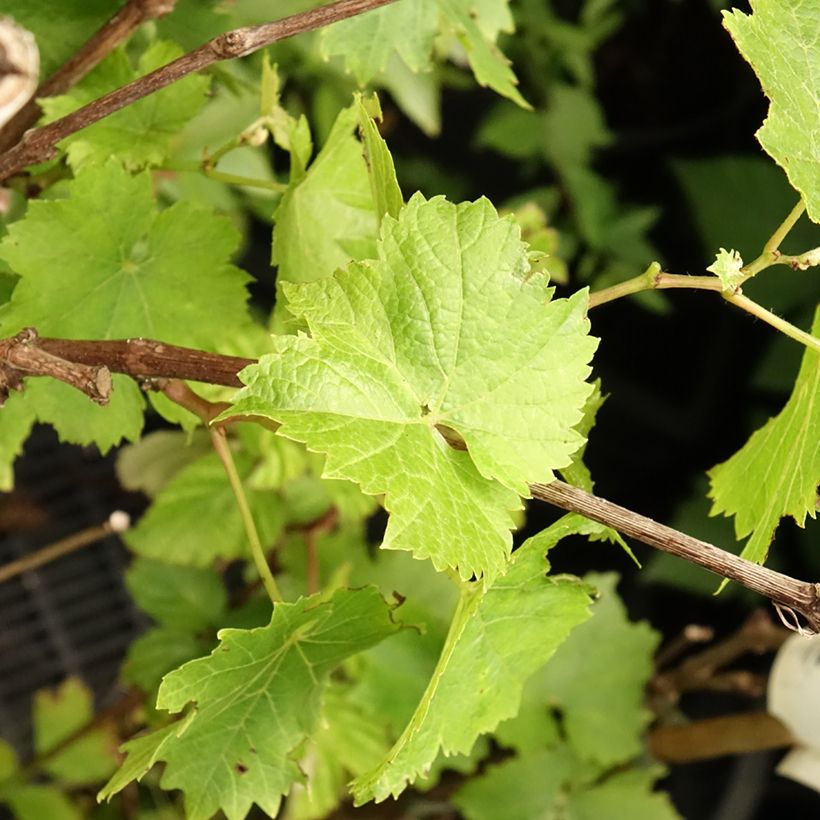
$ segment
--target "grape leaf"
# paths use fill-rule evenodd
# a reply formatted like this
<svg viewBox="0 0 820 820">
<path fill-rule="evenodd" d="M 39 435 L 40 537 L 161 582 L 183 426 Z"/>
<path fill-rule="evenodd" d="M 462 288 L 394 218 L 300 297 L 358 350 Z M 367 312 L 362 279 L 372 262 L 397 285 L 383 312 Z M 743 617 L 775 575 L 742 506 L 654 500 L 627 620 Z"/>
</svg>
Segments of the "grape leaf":
<svg viewBox="0 0 820 820">
<path fill-rule="evenodd" d="M 581 758 L 606 766 L 618 764 L 639 754 L 642 748 L 640 733 L 647 723 L 648 715 L 642 704 L 645 684 L 652 672 L 652 655 L 658 643 L 658 635 L 644 623 L 633 624 L 628 621 L 624 607 L 614 591 L 616 576 L 610 575 L 587 575 L 584 580 L 599 588 L 601 596 L 593 608 L 593 618 L 573 631 L 569 638 L 531 684 L 542 700 L 562 710 L 564 727 L 569 744 Z M 528 701 L 533 702 L 532 693 L 528 692 Z"/>
<path fill-rule="evenodd" d="M 212 446 L 208 435 L 203 431 L 190 436 L 183 432 L 174 430 L 161 430 L 142 436 L 138 442 L 122 447 L 118 452 L 115 466 L 118 481 L 124 489 L 134 492 L 142 492 L 151 498 L 155 497 L 173 476 L 181 469 L 211 450 Z"/>
<path fill-rule="evenodd" d="M 137 525 L 124 534 L 125 543 L 139 555 L 169 563 L 200 567 L 208 566 L 216 558 L 234 558 L 247 556 L 247 539 L 239 510 L 223 466 L 216 453 L 210 453 L 182 469 L 166 485 Z M 246 493 L 262 543 L 272 543 L 285 525 L 285 511 L 281 500 L 275 493 L 248 489 Z M 254 459 L 245 452 L 234 453 L 237 470 L 243 480 L 249 476 L 254 466 Z"/>
<path fill-rule="evenodd" d="M 204 820 L 221 808 L 230 820 L 244 817 L 254 802 L 270 815 L 276 816 L 282 796 L 301 775 L 297 764 L 303 742 L 316 730 L 325 678 L 343 660 L 388 637 L 401 627 L 391 619 L 391 610 L 374 586 L 356 590 L 339 590 L 327 601 L 315 595 L 292 604 L 277 604 L 269 626 L 248 630 L 221 630 L 219 647 L 208 657 L 193 661 L 166 676 L 159 690 L 158 708 L 179 713 L 191 700 L 196 704 L 176 731 L 173 726 L 129 743 L 122 748 L 137 755 L 138 761 L 125 761 L 128 778 L 140 777 L 157 760 L 167 761 L 161 784 L 166 789 L 181 788 L 185 793 L 186 816 L 194 820 Z M 101 791 L 100 798 L 109 797 L 128 782 L 121 772 Z"/>
<path fill-rule="evenodd" d="M 324 696 L 319 727 L 313 735 L 299 764 L 308 779 L 305 784 L 295 783 L 288 797 L 287 814 L 289 820 L 320 820 L 327 817 L 345 795 L 345 786 L 350 777 L 360 774 L 376 765 L 389 747 L 385 728 L 359 705 L 350 701 L 345 690 L 340 686 L 328 686 Z"/>
<path fill-rule="evenodd" d="M 232 331 L 247 323 L 245 282 L 250 278 L 227 262 L 237 248 L 239 236 L 229 220 L 181 201 L 159 213 L 153 201 L 151 176 L 146 173 L 130 176 L 114 161 L 79 175 L 67 187 L 68 199 L 30 202 L 26 217 L 12 224 L 0 247 L 0 254 L 21 277 L 2 320 L 5 334 L 31 324 L 43 335 L 105 339 L 147 336 L 171 343 L 209 348 L 231 337 Z M 105 202 L 105 220 L 88 219 Z"/>
<path fill-rule="evenodd" d="M 210 81 L 208 77 L 198 74 L 189 74 L 171 85 L 114 113 L 68 137 L 59 144 L 66 149 L 69 163 L 75 171 L 88 165 L 104 163 L 113 156 L 131 170 L 158 165 L 169 155 L 171 138 L 197 113 L 204 103 Z M 181 56 L 182 50 L 178 45 L 168 42 L 154 42 L 141 56 L 137 65 L 133 68 L 125 49 L 118 49 L 97 66 L 86 78 L 65 95 L 42 98 L 40 103 L 49 120 L 55 120 Z"/>
<path fill-rule="evenodd" d="M 589 616 L 590 588 L 571 577 L 546 578 L 548 566 L 543 554 L 564 531 L 557 527 L 531 539 L 514 554 L 509 571 L 485 592 L 478 584 L 464 589 L 434 674 L 414 714 L 398 741 L 378 767 L 355 780 L 351 786 L 356 804 L 396 796 L 432 764 L 440 749 L 447 755 L 469 752 L 478 736 L 495 728 L 499 722 L 516 714 L 525 680 L 550 658 L 572 629 Z"/>
<path fill-rule="evenodd" d="M 278 266 L 277 282 L 308 282 L 328 276 L 353 258 L 374 256 L 377 225 L 368 175 L 360 144 L 353 134 L 359 116 L 354 107 L 340 112 L 324 145 L 302 179 L 286 191 L 274 215 L 275 225 L 272 250 L 272 262 Z"/>
<path fill-rule="evenodd" d="M 396 177 L 396 173 L 392 157 L 378 129 L 375 120 L 382 120 L 382 112 L 376 95 L 366 101 L 359 94 L 356 107 L 359 117 L 359 127 L 364 155 L 368 170 L 376 215 L 380 221 L 384 214 L 397 218 L 404 203 L 402 194 Z"/>
<path fill-rule="evenodd" d="M 550 817 L 558 799 L 564 797 L 563 789 L 578 764 L 565 744 L 551 749 L 543 749 L 490 766 L 482 775 L 467 782 L 453 797 L 453 802 L 467 820 L 496 820 L 501 817 L 514 817 L 518 820 L 540 820 Z"/>
<path fill-rule="evenodd" d="M 477 21 L 480 17 L 469 0 L 438 0 L 442 13 L 446 15 L 456 30 L 456 34 L 465 51 L 476 80 L 480 85 L 491 88 L 497 93 L 511 100 L 523 108 L 531 107 L 517 89 L 517 79 L 506 58 L 495 44 L 487 40 L 481 26 Z M 497 5 L 499 0 L 482 0 L 481 5 L 491 9 L 487 2 Z M 501 0 L 505 6 L 507 0 Z"/>
<path fill-rule="evenodd" d="M 181 583 L 183 597 L 189 597 L 196 590 L 216 598 L 216 606 L 208 605 L 207 601 L 183 601 L 183 614 L 188 614 L 177 625 L 168 606 L 167 612 L 163 597 L 137 586 L 135 593 L 138 602 L 144 606 L 150 600 L 152 615 L 160 620 L 160 625 L 150 629 L 131 643 L 121 670 L 123 679 L 141 687 L 155 703 L 157 689 L 165 675 L 183 664 L 209 653 L 216 644 L 216 626 L 248 629 L 266 624 L 270 621 L 271 603 L 266 596 L 251 598 L 245 605 L 226 611 L 224 589 L 218 589 L 208 577 L 216 575 L 209 570 L 185 569 L 163 565 L 174 583 Z M 141 576 L 146 582 L 157 575 L 152 573 Z M 168 582 L 157 579 L 159 586 L 170 587 Z M 133 586 L 133 575 L 126 580 Z M 192 577 L 186 580 L 184 576 L 189 573 Z"/>
<path fill-rule="evenodd" d="M 176 0 L 171 12 L 158 18 L 154 23 L 159 36 L 177 43 L 186 50 L 192 50 L 233 27 L 228 9 L 218 0 Z"/>
<path fill-rule="evenodd" d="M 75 805 L 71 802 L 64 792 L 53 786 L 31 785 L 15 782 L 0 785 L 0 804 L 7 804 L 12 810 L 16 819 L 21 820 L 39 820 L 44 817 L 50 820 L 84 820 L 85 814 Z"/>
<path fill-rule="evenodd" d="M 133 441 L 138 438 L 143 426 L 144 398 L 137 384 L 131 378 L 115 373 L 112 378 L 112 392 L 108 404 L 102 406 L 92 403 L 86 395 L 61 382 L 49 379 L 27 379 L 23 398 L 39 422 L 51 424 L 64 442 L 80 444 L 94 443 L 103 454 L 124 439 Z"/>
<path fill-rule="evenodd" d="M 781 518 L 787 515 L 793 517 L 799 526 L 805 526 L 806 515 L 816 516 L 817 488 L 820 477 L 820 354 L 807 348 L 791 395 L 783 410 L 752 435 L 745 445 L 727 461 L 712 468 L 709 472 L 711 485 L 709 495 L 713 500 L 711 514 L 735 515 L 735 532 L 738 540 L 752 534 L 740 555 L 761 564 L 766 558 L 772 538 Z M 815 312 L 812 334 L 820 336 L 820 307 Z"/>
<path fill-rule="evenodd" d="M 760 144 L 785 171 L 793 187 L 802 194 L 809 217 L 815 222 L 820 222 L 820 149 L 816 138 L 820 127 L 820 44 L 816 35 L 820 24 L 820 10 L 812 3 L 797 3 L 786 0 L 756 0 L 752 5 L 752 15 L 736 9 L 723 12 L 723 22 L 744 58 L 752 65 L 770 102 L 768 115 L 757 134 Z"/>
<path fill-rule="evenodd" d="M 312 137 L 307 119 L 303 114 L 297 118 L 291 115 L 281 104 L 280 79 L 275 67 L 271 66 L 268 55 L 266 52 L 263 56 L 261 87 L 260 114 L 268 118 L 268 127 L 275 143 L 290 154 L 290 180 L 291 184 L 301 181 L 313 150 Z"/>
<path fill-rule="evenodd" d="M 133 780 L 139 782 L 142 778 L 160 758 L 166 746 L 173 744 L 174 739 L 182 736 L 198 714 L 193 709 L 181 719 L 162 728 L 134 738 L 120 747 L 120 752 L 127 752 L 127 756 L 123 763 L 97 795 L 97 801 L 107 800 L 120 791 Z"/>
<path fill-rule="evenodd" d="M 365 577 L 374 579 L 385 594 L 397 594 L 404 598 L 401 611 L 404 622 L 414 626 L 360 655 L 355 685 L 350 697 L 369 713 L 375 715 L 388 729 L 391 742 L 398 738 L 403 728 L 410 720 L 429 683 L 446 638 L 449 624 L 458 599 L 458 590 L 444 574 L 436 572 L 430 563 L 414 560 L 408 552 L 381 552 L 376 562 L 353 569 L 351 581 L 359 584 L 357 569 L 368 571 Z"/>
<path fill-rule="evenodd" d="M 526 250 L 513 219 L 500 219 L 487 200 L 456 206 L 439 197 L 429 201 L 416 194 L 397 220 L 384 217 L 377 261 L 351 264 L 346 270 L 314 283 L 287 287 L 290 311 L 306 320 L 313 337 L 278 337 L 276 353 L 243 370 L 244 387 L 230 413 L 260 415 L 283 423 L 280 432 L 328 455 L 325 476 L 357 481 L 368 494 L 386 493 L 385 506 L 391 513 L 383 547 L 412 550 L 417 557 L 430 557 L 437 568 L 456 567 L 465 579 L 482 574 L 488 582 L 505 568 L 510 547 L 510 510 L 516 508 L 530 480 L 550 481 L 554 470 L 567 465 L 583 439 L 573 430 L 592 387 L 585 381 L 596 342 L 588 334 L 585 291 L 554 302 L 542 274 L 530 274 Z M 441 429 L 455 430 L 467 444 L 469 454 L 447 446 Z"/>
<path fill-rule="evenodd" d="M 163 677 L 169 672 L 187 662 L 201 656 L 212 648 L 214 641 L 208 641 L 189 631 L 171 626 L 160 626 L 148 630 L 133 641 L 129 646 L 121 672 L 123 679 L 134 684 L 147 693 L 155 692 Z"/>
<path fill-rule="evenodd" d="M 679 820 L 680 816 L 671 803 L 667 795 L 660 793 L 652 793 L 653 784 L 664 772 L 659 766 L 647 769 L 637 769 L 616 773 L 602 782 L 571 796 L 567 810 L 567 820 L 620 820 L 625 817 L 635 820 Z"/>
<path fill-rule="evenodd" d="M 33 708 L 34 742 L 35 750 L 39 756 L 49 755 L 44 768 L 53 776 L 66 783 L 81 785 L 96 782 L 111 775 L 116 766 L 115 754 L 116 737 L 112 726 L 105 725 L 87 732 L 59 751 L 53 751 L 58 745 L 92 720 L 94 712 L 91 692 L 78 678 L 68 678 L 54 690 L 40 690 L 35 694 Z"/>
<path fill-rule="evenodd" d="M 337 55 L 344 57 L 347 68 L 353 73 L 360 85 L 365 85 L 374 77 L 384 71 L 393 55 L 397 53 L 412 72 L 430 71 L 434 44 L 441 27 L 440 20 L 455 31 L 466 53 L 477 82 L 525 107 L 529 107 L 516 88 L 517 80 L 506 59 L 495 44 L 499 31 L 513 31 L 513 20 L 506 0 L 404 0 L 385 8 L 376 10 L 371 13 L 333 24 L 322 31 L 321 48 L 326 57 Z"/>
<path fill-rule="evenodd" d="M 408 67 L 415 72 L 430 70 L 433 45 L 438 29 L 438 8 L 435 0 L 402 0 L 389 6 L 346 20 L 340 21 L 323 29 L 321 36 L 321 48 L 325 58 L 337 55 L 344 57 L 347 68 L 353 73 L 360 85 L 364 86 L 375 76 L 384 70 L 392 53 L 396 51 Z"/>
<path fill-rule="evenodd" d="M 114 161 L 79 176 L 66 186 L 67 199 L 31 201 L 26 217 L 13 223 L 0 245 L 0 255 L 21 277 L 0 319 L 0 332 L 7 336 L 26 326 L 33 326 L 44 336 L 108 339 L 145 336 L 207 349 L 224 342 L 248 321 L 245 306 L 247 276 L 227 262 L 239 242 L 236 230 L 228 220 L 181 201 L 160 213 L 153 202 L 151 176 L 146 173 L 131 177 Z M 144 402 L 137 386 L 129 379 L 115 375 L 111 402 L 101 409 L 75 390 L 55 381 L 30 380 L 23 399 L 39 419 L 53 424 L 64 440 L 84 444 L 96 442 L 103 451 L 124 438 L 135 439 L 141 428 Z M 98 211 L 100 202 L 105 202 L 105 221 L 87 218 Z"/>
<path fill-rule="evenodd" d="M 215 570 L 173 566 L 162 562 L 139 558 L 131 564 L 126 574 L 126 587 L 137 605 L 158 622 L 191 632 L 196 632 L 218 623 L 227 605 L 227 595 L 220 575 Z"/>
<path fill-rule="evenodd" d="M 553 748 L 514 758 L 488 768 L 482 776 L 469 782 L 456 793 L 452 800 L 468 820 L 494 820 L 499 817 L 514 817 L 518 820 L 540 820 L 544 818 L 561 817 L 570 820 L 620 820 L 625 817 L 647 820 L 676 820 L 679 816 L 665 795 L 652 793 L 653 784 L 663 772 L 659 767 L 623 771 L 601 779 L 600 773 L 585 767 L 563 743 Z"/>
</svg>

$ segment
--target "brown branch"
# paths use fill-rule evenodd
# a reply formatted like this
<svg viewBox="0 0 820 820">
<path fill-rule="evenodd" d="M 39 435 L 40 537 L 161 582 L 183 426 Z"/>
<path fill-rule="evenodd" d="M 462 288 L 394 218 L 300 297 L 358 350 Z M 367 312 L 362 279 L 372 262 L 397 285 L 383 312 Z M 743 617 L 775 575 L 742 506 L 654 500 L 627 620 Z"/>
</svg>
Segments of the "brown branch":
<svg viewBox="0 0 820 820">
<path fill-rule="evenodd" d="M 717 672 L 747 654 L 762 654 L 775 651 L 780 648 L 790 634 L 788 630 L 775 625 L 763 610 L 754 611 L 735 633 L 684 660 L 678 667 L 656 675 L 650 683 L 650 689 L 658 696 L 671 703 L 677 702 L 682 693 L 703 688 L 717 688 L 710 684 L 716 679 Z"/>
<path fill-rule="evenodd" d="M 172 12 L 177 0 L 129 0 L 65 63 L 38 88 L 31 100 L 0 129 L 0 152 L 6 151 L 18 143 L 24 132 L 34 124 L 42 112 L 37 100 L 41 98 L 55 96 L 66 92 L 84 77 L 103 59 L 130 36 L 142 24 Z"/>
<path fill-rule="evenodd" d="M 718 575 L 738 582 L 773 601 L 777 605 L 801 614 L 813 632 L 820 632 L 820 584 L 804 582 L 750 562 L 708 543 L 687 535 L 625 508 L 560 481 L 555 481 L 550 484 L 530 484 L 530 490 L 533 496 L 566 510 L 580 513 L 586 517 L 612 527 L 625 535 L 699 565 Z"/>
<path fill-rule="evenodd" d="M 648 739 L 652 755 L 659 760 L 669 763 L 684 763 L 730 755 L 792 746 L 796 742 L 790 730 L 777 718 L 764 712 L 719 717 L 680 725 L 661 726 L 650 732 Z"/>
<path fill-rule="evenodd" d="M 269 23 L 241 28 L 222 34 L 196 49 L 142 77 L 107 94 L 62 118 L 44 126 L 26 132 L 18 144 L 0 156 L 0 182 L 31 164 L 43 161 L 55 156 L 57 143 L 64 138 L 137 101 L 175 82 L 190 73 L 201 70 L 217 62 L 245 56 L 275 42 L 316 29 L 388 4 L 396 0 L 337 0 L 335 2 Z"/>
<path fill-rule="evenodd" d="M 31 328 L 26 328 L 15 336 L 7 339 L 0 340 L 0 406 L 4 403 L 11 390 L 21 390 L 24 376 L 47 375 L 64 382 L 86 394 L 94 402 L 102 405 L 107 404 L 111 390 L 111 375 L 109 370 L 103 363 L 81 363 L 58 356 L 43 348 L 35 330 Z"/>
<path fill-rule="evenodd" d="M 126 340 L 92 341 L 40 338 L 34 329 L 28 328 L 13 337 L 0 340 L 0 390 L 20 389 L 23 376 L 49 376 L 71 384 L 99 403 L 106 403 L 110 390 L 110 373 L 121 373 L 140 381 L 154 379 L 181 379 L 235 387 L 242 386 L 236 374 L 255 360 L 206 352 L 139 338 Z"/>
<path fill-rule="evenodd" d="M 766 692 L 768 679 L 766 675 L 755 673 L 748 670 L 731 670 L 716 675 L 704 683 L 702 687 L 704 691 L 722 692 L 735 694 L 752 699 L 761 698 Z"/>
<path fill-rule="evenodd" d="M 694 624 L 689 624 L 678 635 L 663 646 L 655 656 L 655 669 L 661 669 L 670 665 L 693 646 L 700 643 L 706 643 L 714 640 L 714 631 L 711 627 Z"/>
</svg>

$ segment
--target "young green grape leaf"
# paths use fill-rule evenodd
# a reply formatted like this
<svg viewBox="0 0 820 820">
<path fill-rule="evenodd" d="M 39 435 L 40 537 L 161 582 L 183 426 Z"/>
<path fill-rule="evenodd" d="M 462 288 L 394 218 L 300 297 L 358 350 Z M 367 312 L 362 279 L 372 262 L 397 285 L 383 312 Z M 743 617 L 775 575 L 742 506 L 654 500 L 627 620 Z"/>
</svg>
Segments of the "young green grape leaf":
<svg viewBox="0 0 820 820">
<path fill-rule="evenodd" d="M 217 557 L 229 559 L 247 556 L 247 538 L 238 506 L 223 466 L 216 453 L 209 453 L 178 472 L 161 491 L 146 514 L 124 536 L 127 546 L 139 555 L 159 561 L 196 567 L 207 567 Z M 272 492 L 247 489 L 246 494 L 263 544 L 272 544 L 286 523 L 285 511 L 280 497 Z M 233 455 L 241 479 L 246 480 L 253 470 L 255 461 L 248 453 L 238 452 Z"/>
<path fill-rule="evenodd" d="M 500 219 L 486 200 L 456 206 L 439 197 L 429 201 L 416 194 L 396 221 L 385 216 L 377 261 L 354 263 L 330 278 L 286 289 L 292 314 L 306 321 L 312 334 L 276 338 L 277 352 L 243 371 L 244 387 L 230 413 L 266 416 L 282 423 L 280 433 L 327 454 L 326 477 L 354 480 L 369 494 L 386 494 L 385 505 L 391 513 L 383 547 L 412 550 L 417 557 L 430 557 L 438 568 L 457 567 L 462 577 L 484 576 L 488 583 L 505 568 L 510 547 L 510 510 L 519 507 L 518 495 L 528 494 L 527 481 L 551 481 L 553 470 L 567 465 L 583 439 L 573 430 L 592 387 L 585 381 L 596 342 L 588 334 L 585 291 L 555 301 L 543 275 L 530 273 L 526 249 L 511 218 Z M 453 430 L 466 442 L 468 453 L 449 446 L 444 438 Z"/>
<path fill-rule="evenodd" d="M 742 273 L 743 261 L 739 253 L 735 250 L 728 251 L 721 247 L 715 261 L 705 269 L 715 274 L 719 279 L 725 291 L 733 291 L 744 280 L 744 274 Z"/>
<path fill-rule="evenodd" d="M 275 224 L 271 259 L 278 267 L 278 282 L 310 282 L 327 276 L 353 259 L 374 256 L 377 225 L 369 179 L 360 144 L 353 134 L 358 118 L 356 108 L 347 108 L 339 114 L 325 143 L 302 179 L 287 189 L 274 215 Z"/>
<path fill-rule="evenodd" d="M 394 746 L 379 766 L 354 781 L 351 788 L 357 804 L 398 795 L 432 764 L 441 749 L 447 755 L 469 752 L 479 735 L 493 730 L 499 722 L 516 714 L 525 680 L 549 659 L 575 626 L 589 617 L 590 588 L 572 577 L 549 578 L 544 553 L 560 536 L 560 530 L 548 531 L 530 540 L 514 554 L 509 571 L 485 592 L 478 584 L 464 589 L 436 668 L 411 720 Z"/>
<path fill-rule="evenodd" d="M 396 219 L 405 203 L 396 177 L 396 173 L 392 157 L 378 129 L 375 120 L 381 121 L 382 114 L 378 99 L 375 94 L 366 100 L 359 95 L 356 106 L 359 116 L 359 127 L 365 159 L 371 184 L 375 211 L 379 221 L 386 214 Z"/>
<path fill-rule="evenodd" d="M 814 518 L 817 510 L 817 487 L 820 480 L 820 354 L 806 348 L 791 396 L 781 412 L 753 434 L 744 446 L 728 460 L 709 470 L 711 486 L 709 494 L 714 503 L 710 514 L 735 515 L 735 532 L 738 540 L 752 534 L 740 555 L 761 564 L 766 558 L 773 535 L 782 517 L 791 515 L 799 526 L 805 526 L 806 514 Z M 815 312 L 812 334 L 820 336 L 820 307 Z"/>
<path fill-rule="evenodd" d="M 526 109 L 532 108 L 517 89 L 517 79 L 507 59 L 494 42 L 494 38 L 489 42 L 482 30 L 480 13 L 477 13 L 471 0 L 438 0 L 440 9 L 455 29 L 457 37 L 464 49 L 476 80 L 480 85 L 488 87 Z M 482 5 L 488 8 L 497 8 L 500 4 L 506 7 L 506 0 L 482 0 Z"/>
<path fill-rule="evenodd" d="M 218 624 L 227 604 L 227 595 L 221 576 L 214 570 L 207 568 L 182 567 L 144 558 L 137 558 L 128 569 L 125 578 L 126 587 L 137 605 L 157 622 L 192 632 L 196 632 Z"/>
<path fill-rule="evenodd" d="M 290 604 L 277 604 L 269 626 L 248 630 L 227 629 L 220 632 L 220 644 L 209 657 L 197 659 L 166 676 L 160 688 L 157 707 L 178 713 L 191 702 L 195 704 L 177 731 L 166 729 L 125 745 L 136 753 L 139 761 L 124 764 L 131 778 L 141 776 L 157 759 L 167 762 L 160 784 L 167 789 L 179 788 L 185 792 L 186 816 L 194 820 L 204 820 L 220 809 L 232 820 L 244 817 L 254 803 L 271 816 L 276 816 L 282 796 L 302 777 L 297 763 L 305 741 L 316 731 L 325 679 L 340 662 L 394 634 L 401 627 L 391 618 L 391 610 L 374 586 L 355 590 L 339 590 L 327 601 L 316 595 Z M 128 781 L 118 774 L 99 796 L 108 798 Z"/>
<path fill-rule="evenodd" d="M 112 727 L 106 725 L 88 731 L 65 747 L 55 752 L 55 748 L 78 730 L 89 724 L 94 715 L 92 693 L 78 678 L 68 678 L 54 690 L 40 690 L 35 694 L 33 707 L 34 744 L 38 756 L 48 755 L 45 768 L 52 776 L 65 783 L 81 785 L 98 781 L 111 775 L 116 767 L 115 749 L 116 738 Z"/>
<path fill-rule="evenodd" d="M 268 119 L 268 127 L 275 143 L 290 154 L 290 183 L 294 184 L 302 180 L 313 149 L 312 138 L 307 118 L 302 114 L 297 118 L 293 116 L 280 104 L 280 88 L 281 82 L 275 66 L 271 66 L 267 51 L 263 56 L 261 86 L 260 114 Z"/>
<path fill-rule="evenodd" d="M 10 491 L 13 487 L 14 479 L 12 466 L 15 459 L 22 451 L 23 445 L 35 421 L 34 411 L 23 395 L 18 393 L 12 393 L 0 408 L 0 475 L 0 492 Z"/>
<path fill-rule="evenodd" d="M 414 72 L 430 70 L 433 46 L 438 30 L 439 11 L 435 0 L 401 0 L 386 7 L 326 27 L 321 33 L 321 48 L 325 58 L 338 55 L 344 58 L 348 70 L 352 72 L 361 86 L 368 84 L 371 79 L 385 69 L 392 52 L 397 52 L 408 67 Z"/>
<path fill-rule="evenodd" d="M 583 579 L 598 588 L 601 596 L 594 606 L 591 619 L 577 628 L 531 683 L 534 692 L 528 692 L 528 700 L 533 703 L 536 692 L 541 701 L 561 710 L 565 734 L 570 745 L 580 758 L 604 766 L 612 766 L 635 757 L 642 749 L 640 735 L 650 717 L 642 705 L 645 685 L 653 669 L 652 656 L 658 642 L 658 635 L 645 623 L 632 624 L 628 621 L 624 607 L 615 592 L 616 577 L 611 575 L 588 575 Z"/>
<path fill-rule="evenodd" d="M 464 49 L 477 82 L 525 107 L 529 107 L 516 88 L 517 80 L 506 59 L 495 44 L 499 31 L 513 31 L 513 20 L 508 7 L 508 0 L 403 0 L 390 6 L 328 27 L 322 34 L 322 50 L 325 56 L 343 56 L 348 69 L 362 86 L 384 71 L 396 53 L 413 73 L 430 71 L 434 43 L 443 26 L 453 28 Z"/>
<path fill-rule="evenodd" d="M 723 21 L 741 53 L 754 69 L 770 102 L 768 115 L 757 134 L 760 144 L 785 171 L 792 185 L 803 197 L 809 217 L 815 222 L 820 222 L 820 149 L 816 136 L 820 128 L 820 44 L 816 35 L 820 22 L 820 10 L 812 3 L 796 3 L 789 0 L 755 0 L 750 15 L 736 9 L 723 12 Z"/>
<path fill-rule="evenodd" d="M 171 85 L 110 115 L 70 136 L 59 144 L 66 149 L 69 163 L 75 171 L 92 164 L 103 164 L 112 156 L 132 170 L 161 164 L 170 153 L 171 139 L 200 109 L 205 102 L 210 79 L 200 74 L 189 74 Z M 65 95 L 41 98 L 40 103 L 49 120 L 55 120 L 181 56 L 182 50 L 178 45 L 168 42 L 155 42 L 144 52 L 135 67 L 124 49 L 118 49 L 97 66 L 87 77 Z"/>
</svg>

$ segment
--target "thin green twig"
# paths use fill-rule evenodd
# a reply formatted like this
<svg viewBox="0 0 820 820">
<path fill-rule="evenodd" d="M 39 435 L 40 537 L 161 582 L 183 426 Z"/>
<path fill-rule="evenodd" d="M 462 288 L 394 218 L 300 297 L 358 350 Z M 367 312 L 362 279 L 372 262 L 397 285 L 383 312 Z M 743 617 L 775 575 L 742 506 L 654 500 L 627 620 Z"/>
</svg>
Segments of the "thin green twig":
<svg viewBox="0 0 820 820">
<path fill-rule="evenodd" d="M 770 253 L 777 250 L 805 210 L 805 204 L 801 198 L 783 222 L 775 231 L 765 244 L 763 250 Z"/>
<path fill-rule="evenodd" d="M 210 431 L 213 445 L 227 473 L 240 513 L 251 548 L 253 559 L 269 597 L 274 604 L 283 600 L 282 595 L 268 565 L 244 491 L 244 487 L 236 469 L 223 427 L 212 427 Z"/>
<path fill-rule="evenodd" d="M 744 278 L 741 282 L 746 281 L 761 271 L 773 265 L 783 261 L 779 252 L 779 247 L 805 210 L 805 205 L 802 198 L 766 242 L 760 255 L 754 260 L 743 267 Z"/>
<path fill-rule="evenodd" d="M 693 289 L 718 291 L 725 300 L 767 323 L 784 334 L 813 350 L 820 351 L 820 340 L 771 312 L 742 294 L 739 289 L 727 292 L 718 278 L 713 276 L 687 276 L 668 273 L 661 270 L 659 263 L 652 263 L 645 272 L 626 281 L 590 294 L 589 301 L 590 309 L 622 297 L 646 290 L 657 289 Z"/>
<path fill-rule="evenodd" d="M 737 306 L 770 325 L 781 332 L 812 350 L 820 353 L 820 340 L 790 323 L 738 292 L 734 294 L 724 292 L 724 298 L 729 302 Z"/>
<path fill-rule="evenodd" d="M 720 281 L 714 276 L 689 276 L 673 274 L 662 271 L 661 267 L 658 262 L 654 262 L 641 274 L 625 281 L 590 294 L 589 301 L 589 309 L 593 308 L 622 297 L 635 294 L 646 290 L 683 288 L 712 290 L 721 292 L 722 288 Z"/>
</svg>

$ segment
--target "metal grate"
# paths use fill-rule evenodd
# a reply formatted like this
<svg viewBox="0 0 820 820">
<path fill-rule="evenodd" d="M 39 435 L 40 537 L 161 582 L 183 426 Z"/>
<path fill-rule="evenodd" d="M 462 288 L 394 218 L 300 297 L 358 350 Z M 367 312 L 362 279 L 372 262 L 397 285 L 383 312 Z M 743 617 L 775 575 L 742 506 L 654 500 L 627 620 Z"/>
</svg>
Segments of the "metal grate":
<svg viewBox="0 0 820 820">
<path fill-rule="evenodd" d="M 38 688 L 55 685 L 69 675 L 79 676 L 92 688 L 98 707 L 103 707 L 116 696 L 119 665 L 130 642 L 146 627 L 148 620 L 133 604 L 122 582 L 128 556 L 119 540 L 113 536 L 0 584 L 0 736 L 10 742 L 25 760 L 31 753 L 31 698 Z M 7 519 L 16 519 L 5 534 L 0 530 L 0 564 L 11 561 L 81 529 L 103 522 L 115 508 L 137 513 L 144 504 L 139 496 L 124 494 L 116 482 L 112 456 L 102 458 L 96 451 L 59 444 L 50 428 L 36 428 L 16 466 L 16 487 L 14 493 L 0 498 Z"/>
</svg>

